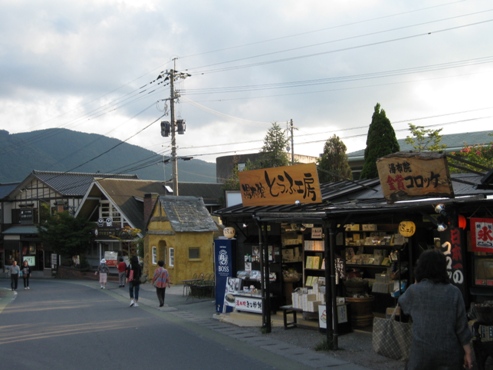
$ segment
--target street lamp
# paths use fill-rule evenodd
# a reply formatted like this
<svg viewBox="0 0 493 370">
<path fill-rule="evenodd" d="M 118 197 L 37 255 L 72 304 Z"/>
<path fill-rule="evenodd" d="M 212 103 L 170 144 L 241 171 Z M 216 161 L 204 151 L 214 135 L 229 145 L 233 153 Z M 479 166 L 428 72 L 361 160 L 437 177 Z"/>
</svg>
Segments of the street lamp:
<svg viewBox="0 0 493 370">
<path fill-rule="evenodd" d="M 168 180 L 166 180 L 166 176 L 165 165 L 170 162 L 174 159 L 170 157 L 168 158 L 163 158 L 164 181 L 165 188 L 169 191 L 166 184 Z M 171 188 L 171 192 L 175 195 L 179 195 L 178 189 L 177 172 L 176 173 L 176 179 L 174 176 L 169 180 L 173 180 L 173 185 L 176 189 Z M 177 158 L 176 156 L 174 163 L 176 164 L 178 159 L 179 160 L 188 161 L 192 159 L 193 159 L 193 157 L 187 156 L 178 156 Z"/>
</svg>

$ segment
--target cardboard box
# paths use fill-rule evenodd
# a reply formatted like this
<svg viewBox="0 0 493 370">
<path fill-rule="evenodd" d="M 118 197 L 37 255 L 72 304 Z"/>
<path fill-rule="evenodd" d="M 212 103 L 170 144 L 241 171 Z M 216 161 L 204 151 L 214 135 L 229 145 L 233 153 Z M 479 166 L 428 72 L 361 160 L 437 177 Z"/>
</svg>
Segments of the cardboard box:
<svg viewBox="0 0 493 370">
<path fill-rule="evenodd" d="M 385 282 L 375 282 L 372 286 L 372 292 L 375 293 L 383 293 L 387 294 L 392 292 L 393 290 L 394 285 L 393 283 Z"/>
<path fill-rule="evenodd" d="M 293 308 L 302 308 L 301 304 L 301 294 L 298 292 L 293 292 L 292 295 L 292 304 Z"/>
<path fill-rule="evenodd" d="M 391 280 L 389 275 L 385 274 L 375 274 L 375 280 L 376 282 L 387 283 Z"/>
<path fill-rule="evenodd" d="M 308 311 L 308 307 L 309 303 L 307 302 L 315 302 L 317 299 L 317 295 L 315 294 L 303 294 L 301 299 L 302 301 L 302 307 L 303 311 Z"/>
<path fill-rule="evenodd" d="M 304 311 L 309 312 L 317 312 L 318 310 L 318 308 L 321 303 L 322 302 L 316 301 L 308 301 L 306 305 L 306 311 L 304 308 Z"/>
</svg>

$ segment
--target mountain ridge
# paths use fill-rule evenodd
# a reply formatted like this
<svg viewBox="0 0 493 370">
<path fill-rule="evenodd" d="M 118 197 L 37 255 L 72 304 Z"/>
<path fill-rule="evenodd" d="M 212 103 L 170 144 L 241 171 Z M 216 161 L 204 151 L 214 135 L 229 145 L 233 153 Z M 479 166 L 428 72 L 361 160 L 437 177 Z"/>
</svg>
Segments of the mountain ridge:
<svg viewBox="0 0 493 370">
<path fill-rule="evenodd" d="M 54 128 L 28 132 L 12 134 L 5 130 L 0 130 L 0 183 L 21 182 L 34 170 L 44 171 L 131 174 L 136 174 L 140 179 L 153 180 L 169 180 L 172 176 L 172 166 L 163 164 L 163 156 L 147 149 L 112 138 L 97 134 L 89 134 L 61 128 Z M 178 167 L 178 181 L 191 182 L 216 183 L 216 164 L 194 159 L 189 161 L 180 161 Z"/>
</svg>

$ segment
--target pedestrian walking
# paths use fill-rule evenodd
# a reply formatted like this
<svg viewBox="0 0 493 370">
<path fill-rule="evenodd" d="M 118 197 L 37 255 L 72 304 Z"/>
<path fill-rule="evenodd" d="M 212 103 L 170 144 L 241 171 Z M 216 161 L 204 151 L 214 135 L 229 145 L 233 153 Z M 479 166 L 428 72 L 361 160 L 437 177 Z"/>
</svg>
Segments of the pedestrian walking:
<svg viewBox="0 0 493 370">
<path fill-rule="evenodd" d="M 24 285 L 24 289 L 30 289 L 29 283 L 31 272 L 31 268 L 27 260 L 24 260 L 21 270 L 22 272 L 23 281 Z"/>
<path fill-rule="evenodd" d="M 119 262 L 117 266 L 119 281 L 119 287 L 125 287 L 126 273 L 127 266 L 125 262 L 124 261 L 123 257 L 119 257 Z"/>
<path fill-rule="evenodd" d="M 164 267 L 164 261 L 160 260 L 158 262 L 158 267 L 155 271 L 152 280 L 152 284 L 156 287 L 156 292 L 159 302 L 159 307 L 164 307 L 165 295 L 166 287 L 170 286 L 169 272 Z"/>
<path fill-rule="evenodd" d="M 20 273 L 20 269 L 18 265 L 16 260 L 13 260 L 9 270 L 11 283 L 11 287 L 12 291 L 16 292 L 17 291 L 18 283 L 18 278 Z"/>
<path fill-rule="evenodd" d="M 463 369 L 472 369 L 472 358 L 470 341 L 472 337 L 468 324 L 464 301 L 460 290 L 449 282 L 445 255 L 439 250 L 431 249 L 423 252 L 419 257 L 415 273 L 416 283 L 410 286 L 398 300 L 400 306 L 403 312 L 411 316 L 413 321 L 412 340 L 409 359 L 406 370 Z"/>
<path fill-rule="evenodd" d="M 97 275 L 99 272 L 99 280 L 101 289 L 105 289 L 106 287 L 108 274 L 109 272 L 109 268 L 106 264 L 106 260 L 103 258 L 100 262 L 100 264 L 97 269 L 95 274 Z"/>
<path fill-rule="evenodd" d="M 137 256 L 133 256 L 127 269 L 126 275 L 129 286 L 129 293 L 131 301 L 130 302 L 130 307 L 134 306 L 137 307 L 138 303 L 140 285 L 141 269 Z"/>
</svg>

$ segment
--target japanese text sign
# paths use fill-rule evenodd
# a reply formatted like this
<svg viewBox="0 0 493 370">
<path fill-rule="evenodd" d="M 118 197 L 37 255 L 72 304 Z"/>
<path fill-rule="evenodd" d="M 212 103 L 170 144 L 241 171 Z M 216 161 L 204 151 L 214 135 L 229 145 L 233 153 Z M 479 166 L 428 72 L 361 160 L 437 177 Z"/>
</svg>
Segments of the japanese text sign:
<svg viewBox="0 0 493 370">
<path fill-rule="evenodd" d="M 289 204 L 294 204 L 298 200 L 301 204 L 312 203 L 321 203 L 321 195 L 316 164 L 301 164 L 299 165 L 279 167 L 248 171 L 239 172 L 240 188 L 243 206 L 259 206 Z"/>
<path fill-rule="evenodd" d="M 377 160 L 377 167 L 380 181 L 384 197 L 391 203 L 396 201 L 420 197 L 453 197 L 453 190 L 450 179 L 446 158 L 443 154 L 437 153 L 414 153 L 400 152 L 391 154 Z"/>
<path fill-rule="evenodd" d="M 451 283 L 458 287 L 462 293 L 466 304 L 468 300 L 465 286 L 466 284 L 464 272 L 464 260 L 463 251 L 461 247 L 461 233 L 459 229 L 455 227 L 450 227 L 446 232 L 441 234 L 442 240 L 445 240 L 441 246 L 446 259 L 447 272 Z"/>
<path fill-rule="evenodd" d="M 474 252 L 482 252 L 493 253 L 493 218 L 470 218 L 471 232 L 471 247 Z"/>
<path fill-rule="evenodd" d="M 235 304 L 236 310 L 241 311 L 251 312 L 258 313 L 262 313 L 262 300 L 260 297 L 258 298 L 242 296 L 236 296 L 235 299 Z"/>
</svg>

